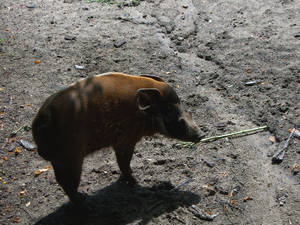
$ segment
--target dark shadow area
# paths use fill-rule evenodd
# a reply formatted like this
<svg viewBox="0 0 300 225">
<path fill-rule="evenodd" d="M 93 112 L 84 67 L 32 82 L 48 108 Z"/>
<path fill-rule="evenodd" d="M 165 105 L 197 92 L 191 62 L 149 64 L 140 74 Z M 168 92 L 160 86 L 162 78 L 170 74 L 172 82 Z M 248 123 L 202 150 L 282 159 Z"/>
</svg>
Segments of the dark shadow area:
<svg viewBox="0 0 300 225">
<path fill-rule="evenodd" d="M 162 182 L 151 187 L 143 187 L 139 185 L 132 187 L 128 186 L 118 181 L 111 185 L 100 190 L 94 196 L 88 196 L 86 202 L 92 208 L 89 211 L 76 209 L 69 203 L 63 205 L 57 209 L 57 210 L 35 223 L 37 225 L 90 225 L 94 224 L 101 225 L 123 225 L 136 221 L 136 224 L 147 224 L 151 219 L 167 212 L 171 212 L 181 206 L 188 206 L 196 204 L 200 201 L 200 196 L 191 192 L 176 190 L 172 184 L 168 182 Z"/>
</svg>

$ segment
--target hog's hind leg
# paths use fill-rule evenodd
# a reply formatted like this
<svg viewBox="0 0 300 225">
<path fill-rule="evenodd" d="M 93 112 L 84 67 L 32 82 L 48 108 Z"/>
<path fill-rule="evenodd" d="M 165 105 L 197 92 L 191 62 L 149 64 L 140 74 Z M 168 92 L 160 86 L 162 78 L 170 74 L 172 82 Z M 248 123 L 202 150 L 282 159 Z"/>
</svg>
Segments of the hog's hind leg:
<svg viewBox="0 0 300 225">
<path fill-rule="evenodd" d="M 81 174 L 83 161 L 83 158 L 78 157 L 74 157 L 69 159 L 58 161 L 52 161 L 53 169 L 54 167 L 55 176 L 57 181 L 63 189 L 68 196 L 71 202 L 75 204 L 76 205 L 81 204 L 83 200 L 83 195 L 81 194 L 77 191 L 80 181 Z"/>
</svg>

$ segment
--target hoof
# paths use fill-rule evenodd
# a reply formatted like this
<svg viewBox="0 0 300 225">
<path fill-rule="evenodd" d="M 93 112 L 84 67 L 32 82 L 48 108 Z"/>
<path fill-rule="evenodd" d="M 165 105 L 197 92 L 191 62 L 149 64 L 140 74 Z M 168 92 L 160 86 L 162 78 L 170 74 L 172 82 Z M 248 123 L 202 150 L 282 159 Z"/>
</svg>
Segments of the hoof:
<svg viewBox="0 0 300 225">
<path fill-rule="evenodd" d="M 136 179 L 132 176 L 121 175 L 119 181 L 121 182 L 119 183 L 125 184 L 129 186 L 134 186 L 138 183 Z"/>
</svg>

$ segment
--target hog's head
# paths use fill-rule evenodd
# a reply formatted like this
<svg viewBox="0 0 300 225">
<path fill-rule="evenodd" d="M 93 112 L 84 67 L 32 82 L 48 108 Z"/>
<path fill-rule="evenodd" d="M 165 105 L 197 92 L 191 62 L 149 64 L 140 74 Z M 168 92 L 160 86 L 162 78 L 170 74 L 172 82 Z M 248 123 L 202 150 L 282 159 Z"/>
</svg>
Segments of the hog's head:
<svg viewBox="0 0 300 225">
<path fill-rule="evenodd" d="M 140 111 L 146 116 L 151 117 L 152 121 L 152 126 L 154 126 L 157 132 L 172 138 L 175 138 L 183 141 L 198 142 L 205 136 L 199 128 L 194 122 L 190 113 L 185 111 L 184 110 L 176 93 L 173 88 L 168 85 L 165 85 L 162 91 L 156 88 L 142 88 L 137 90 L 137 104 Z"/>
</svg>

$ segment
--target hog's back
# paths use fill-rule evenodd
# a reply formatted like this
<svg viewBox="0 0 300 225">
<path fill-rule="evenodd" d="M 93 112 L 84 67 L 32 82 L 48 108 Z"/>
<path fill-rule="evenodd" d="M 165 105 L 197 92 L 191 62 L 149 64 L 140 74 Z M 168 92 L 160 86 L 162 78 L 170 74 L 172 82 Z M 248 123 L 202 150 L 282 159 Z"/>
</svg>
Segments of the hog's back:
<svg viewBox="0 0 300 225">
<path fill-rule="evenodd" d="M 136 104 L 136 92 L 139 88 L 158 87 L 162 85 L 160 83 L 148 78 L 114 73 L 91 77 L 77 82 L 53 95 L 48 98 L 37 113 L 32 125 L 32 130 L 34 139 L 37 144 L 39 154 L 44 158 L 51 161 L 58 158 L 63 160 L 71 154 L 77 154 L 83 157 L 88 154 L 103 147 L 114 146 L 133 146 L 141 137 L 147 133 L 147 128 L 143 126 L 142 118 Z"/>
</svg>

